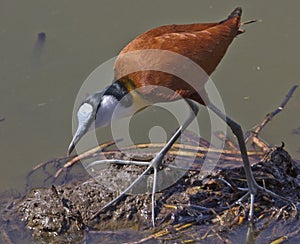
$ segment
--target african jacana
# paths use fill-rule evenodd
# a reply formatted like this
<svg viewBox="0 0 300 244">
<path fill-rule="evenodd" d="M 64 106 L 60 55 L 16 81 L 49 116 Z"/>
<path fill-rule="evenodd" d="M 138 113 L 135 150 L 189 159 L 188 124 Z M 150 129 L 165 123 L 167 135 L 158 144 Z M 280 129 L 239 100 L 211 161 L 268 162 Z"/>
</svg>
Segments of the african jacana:
<svg viewBox="0 0 300 244">
<path fill-rule="evenodd" d="M 156 175 L 158 167 L 161 166 L 163 158 L 181 134 L 184 129 L 192 122 L 198 112 L 198 107 L 196 103 L 206 106 L 214 112 L 227 123 L 237 138 L 243 160 L 246 177 L 248 185 L 248 196 L 250 192 L 251 202 L 249 220 L 253 220 L 253 211 L 254 197 L 258 189 L 262 190 L 270 194 L 275 197 L 285 200 L 285 199 L 266 189 L 259 186 L 254 178 L 248 158 L 242 130 L 240 125 L 235 122 L 228 117 L 209 101 L 204 86 L 207 79 L 203 77 L 199 79 L 196 90 L 179 78 L 174 75 L 154 70 L 139 71 L 130 73 L 131 64 L 120 57 L 121 55 L 135 51 L 152 49 L 159 50 L 165 50 L 177 53 L 190 59 L 196 63 L 205 71 L 208 76 L 214 71 L 224 55 L 228 47 L 232 41 L 238 34 L 243 33 L 239 28 L 241 24 L 240 20 L 242 12 L 242 8 L 236 8 L 225 20 L 214 23 L 202 23 L 179 25 L 171 25 L 158 27 L 148 31 L 132 40 L 120 53 L 115 65 L 115 80 L 113 84 L 101 91 L 95 93 L 86 98 L 83 102 L 78 111 L 78 127 L 68 149 L 68 154 L 70 154 L 80 139 L 90 128 L 92 123 L 96 121 L 96 127 L 108 125 L 112 119 L 112 114 L 118 103 L 123 111 L 129 111 L 138 103 L 144 103 L 147 107 L 147 100 L 162 102 L 170 102 L 181 98 L 185 99 L 191 109 L 191 114 L 184 124 L 178 129 L 167 143 L 148 165 L 148 167 L 141 176 L 136 179 L 120 196 L 114 199 L 94 215 L 95 216 L 105 209 L 113 204 L 131 189 L 152 167 L 154 171 L 154 181 L 152 189 L 152 218 L 153 226 L 155 221 L 154 210 L 154 197 L 156 189 Z M 142 89 L 141 91 L 133 95 L 130 92 L 138 88 L 150 86 L 148 85 L 157 85 L 166 87 L 174 91 L 176 95 L 170 96 L 161 92 L 157 93 L 153 90 Z M 143 51 L 136 57 L 137 61 L 145 59 L 149 62 L 155 62 L 162 66 L 168 62 L 168 65 L 178 66 L 178 59 L 149 59 Z M 119 102 L 126 96 L 125 102 Z M 201 95 L 196 91 L 201 91 Z"/>
</svg>

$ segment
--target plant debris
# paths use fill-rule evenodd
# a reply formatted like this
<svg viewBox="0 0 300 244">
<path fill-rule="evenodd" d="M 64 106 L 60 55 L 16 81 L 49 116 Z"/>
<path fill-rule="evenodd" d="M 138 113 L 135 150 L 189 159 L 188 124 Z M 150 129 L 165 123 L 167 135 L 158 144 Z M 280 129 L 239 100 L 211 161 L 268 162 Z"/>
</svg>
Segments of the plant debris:
<svg viewBox="0 0 300 244">
<path fill-rule="evenodd" d="M 100 180 L 90 179 L 85 181 L 70 183 L 64 185 L 33 189 L 23 199 L 18 201 L 12 208 L 18 212 L 21 219 L 32 232 L 36 240 L 47 242 L 70 239 L 80 241 L 84 238 L 91 238 L 95 235 L 100 235 L 109 231 L 116 231 L 130 228 L 149 235 L 147 239 L 140 237 L 140 242 L 150 239 L 162 239 L 166 241 L 176 239 L 186 240 L 190 237 L 194 240 L 221 242 L 225 240 L 231 240 L 235 237 L 228 234 L 233 230 L 238 229 L 248 223 L 246 218 L 249 205 L 248 200 L 236 201 L 244 195 L 243 191 L 237 189 L 247 187 L 242 166 L 229 169 L 225 168 L 217 168 L 210 174 L 200 178 L 200 171 L 195 167 L 188 171 L 177 183 L 157 194 L 156 207 L 156 220 L 158 224 L 158 231 L 154 234 L 148 233 L 151 225 L 151 198 L 149 194 L 128 195 L 107 211 L 102 213 L 94 220 L 90 222 L 89 217 L 99 208 L 107 203 L 119 193 L 112 188 L 107 187 L 106 181 L 113 183 L 119 179 L 111 176 L 121 171 L 138 176 L 143 169 L 139 166 L 129 165 L 115 165 L 111 164 L 102 175 L 103 185 Z M 300 167 L 281 146 L 272 149 L 262 161 L 252 166 L 255 177 L 259 184 L 264 185 L 269 189 L 280 195 L 292 200 L 295 204 L 299 204 L 300 194 Z M 272 233 L 279 226 L 291 225 L 294 232 L 298 234 L 299 225 L 298 210 L 292 206 L 280 201 L 274 202 L 268 195 L 258 194 L 255 203 L 255 214 L 256 218 L 255 228 L 260 230 L 258 234 L 269 233 L 269 236 L 264 236 L 265 239 L 272 240 L 279 237 L 278 232 Z M 291 229 L 285 228 L 286 232 L 282 233 L 286 235 L 290 232 L 292 239 Z M 93 234 L 88 233 L 90 229 L 94 230 Z"/>
</svg>

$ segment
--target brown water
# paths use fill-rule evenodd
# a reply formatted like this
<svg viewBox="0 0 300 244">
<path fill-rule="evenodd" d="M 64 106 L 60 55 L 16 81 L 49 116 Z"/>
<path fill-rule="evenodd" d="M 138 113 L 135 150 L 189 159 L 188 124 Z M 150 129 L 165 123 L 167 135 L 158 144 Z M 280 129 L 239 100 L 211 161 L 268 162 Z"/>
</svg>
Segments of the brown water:
<svg viewBox="0 0 300 244">
<path fill-rule="evenodd" d="M 223 19 L 237 6 L 244 7 L 243 20 L 260 19 L 261 22 L 244 27 L 248 31 L 235 40 L 226 56 L 212 78 L 222 96 L 226 111 L 247 130 L 263 118 L 266 113 L 277 107 L 293 84 L 300 84 L 300 72 L 298 63 L 300 36 L 300 29 L 298 25 L 300 3 L 279 1 L 215 1 L 144 0 L 108 1 L 35 1 L 31 0 L 23 1 L 1 0 L 0 17 L 0 78 L 1 82 L 0 95 L 0 116 L 6 119 L 0 122 L 0 152 L 2 157 L 0 167 L 0 191 L 13 188 L 23 190 L 26 174 L 36 164 L 54 157 L 65 155 L 68 144 L 71 138 L 72 114 L 74 100 L 82 83 L 92 70 L 103 62 L 115 56 L 125 44 L 137 35 L 153 27 L 166 24 L 214 21 Z M 296 158 L 300 156 L 295 149 L 300 148 L 300 135 L 292 135 L 292 129 L 300 126 L 299 106 L 300 88 L 285 110 L 269 124 L 262 135 L 268 142 L 279 145 L 283 140 L 289 152 Z M 110 134 L 106 128 L 100 131 L 102 141 L 109 140 Z M 37 34 L 43 32 L 47 35 L 44 42 L 37 42 Z M 99 90 L 111 82 L 109 81 L 99 81 Z"/>
</svg>

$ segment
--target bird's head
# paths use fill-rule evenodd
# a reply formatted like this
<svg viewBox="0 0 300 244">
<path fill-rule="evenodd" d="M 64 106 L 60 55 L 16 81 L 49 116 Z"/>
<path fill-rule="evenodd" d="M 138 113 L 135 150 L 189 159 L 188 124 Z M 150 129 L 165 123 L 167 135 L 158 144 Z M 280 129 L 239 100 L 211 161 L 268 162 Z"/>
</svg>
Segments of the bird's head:
<svg viewBox="0 0 300 244">
<path fill-rule="evenodd" d="M 99 109 L 100 108 L 103 95 L 103 92 L 99 92 L 91 95 L 86 98 L 82 103 L 79 108 L 77 113 L 78 125 L 77 129 L 69 146 L 68 150 L 68 154 L 69 156 L 74 149 L 76 145 L 92 126 L 92 125 L 95 121 L 96 116 Z"/>
<path fill-rule="evenodd" d="M 80 106 L 77 113 L 78 125 L 77 129 L 69 146 L 68 151 L 69 156 L 73 150 L 82 137 L 91 129 L 99 127 L 103 127 L 109 125 L 111 122 L 115 108 L 120 104 L 121 112 L 129 110 L 132 104 L 132 99 L 130 94 L 126 88 L 118 82 L 116 82 L 111 85 L 103 90 L 99 92 L 92 94 L 85 99 Z M 120 117 L 126 116 L 126 113 L 120 113 Z"/>
</svg>

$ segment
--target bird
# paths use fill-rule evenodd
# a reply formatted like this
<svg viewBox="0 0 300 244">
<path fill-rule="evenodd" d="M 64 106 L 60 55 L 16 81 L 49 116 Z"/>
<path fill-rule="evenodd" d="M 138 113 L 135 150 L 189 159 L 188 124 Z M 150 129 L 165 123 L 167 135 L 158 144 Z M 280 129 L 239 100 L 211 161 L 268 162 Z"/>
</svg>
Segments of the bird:
<svg viewBox="0 0 300 244">
<path fill-rule="evenodd" d="M 152 103 L 161 102 L 171 102 L 182 99 L 187 103 L 190 109 L 190 113 L 187 119 L 175 132 L 165 145 L 147 165 L 147 169 L 126 189 L 117 197 L 96 212 L 91 218 L 92 219 L 126 195 L 133 186 L 139 182 L 144 175 L 153 169 L 154 177 L 152 191 L 152 223 L 155 227 L 155 218 L 154 207 L 156 187 L 156 178 L 157 172 L 162 165 L 164 157 L 181 134 L 195 118 L 201 105 L 205 106 L 212 111 L 228 125 L 237 139 L 242 158 L 248 187 L 247 192 L 243 198 L 250 196 L 249 220 L 253 221 L 254 211 L 254 198 L 258 191 L 263 191 L 284 201 L 288 200 L 259 185 L 255 180 L 248 157 L 242 127 L 225 114 L 210 101 L 204 86 L 210 76 L 216 69 L 226 52 L 229 46 L 236 37 L 245 31 L 240 29 L 241 23 L 242 8 L 236 7 L 227 18 L 219 22 L 186 24 L 175 24 L 157 27 L 146 32 L 136 37 L 123 48 L 116 59 L 114 67 L 114 79 L 111 85 L 88 96 L 82 103 L 77 111 L 78 127 L 68 148 L 68 155 L 70 155 L 79 141 L 93 126 L 97 128 L 109 125 L 113 118 L 113 113 L 117 106 L 121 109 L 120 118 L 128 115 L 133 111 L 142 110 Z M 176 55 L 183 56 L 194 62 L 203 70 L 204 74 L 191 84 L 176 75 L 161 71 L 171 67 L 181 68 L 182 64 Z M 136 68 L 143 62 L 158 69 L 150 69 L 140 70 Z M 173 92 L 167 92 L 163 89 L 157 89 L 157 87 L 164 87 Z M 162 52 L 160 56 L 156 51 Z M 175 55 L 167 55 L 174 52 Z M 126 58 L 129 54 L 130 58 Z"/>
</svg>

